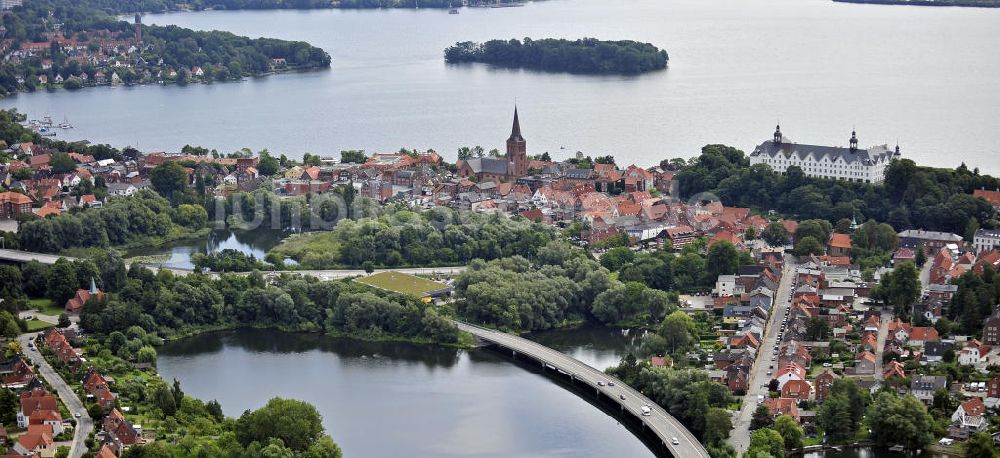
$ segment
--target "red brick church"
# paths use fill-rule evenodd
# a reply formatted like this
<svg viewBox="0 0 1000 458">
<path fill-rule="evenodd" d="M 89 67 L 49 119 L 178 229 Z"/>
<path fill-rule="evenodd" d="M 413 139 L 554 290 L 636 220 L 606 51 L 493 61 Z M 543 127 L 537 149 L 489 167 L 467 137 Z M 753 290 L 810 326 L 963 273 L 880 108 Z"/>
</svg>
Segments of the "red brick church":
<svg viewBox="0 0 1000 458">
<path fill-rule="evenodd" d="M 481 158 L 473 158 L 458 161 L 457 166 L 459 175 L 466 178 L 475 177 L 481 182 L 491 181 L 500 182 L 510 182 L 528 174 L 529 162 L 526 151 L 526 142 L 521 133 L 517 109 L 515 106 L 512 130 L 511 134 L 506 143 L 507 149 L 506 156 L 502 158 L 485 157 Z"/>
</svg>

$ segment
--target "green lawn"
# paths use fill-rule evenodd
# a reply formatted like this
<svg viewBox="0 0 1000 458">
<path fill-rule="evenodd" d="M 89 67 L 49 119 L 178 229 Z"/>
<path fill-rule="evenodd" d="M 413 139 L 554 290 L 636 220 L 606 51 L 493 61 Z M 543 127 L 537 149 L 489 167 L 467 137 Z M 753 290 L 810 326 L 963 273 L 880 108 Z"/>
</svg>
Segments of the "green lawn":
<svg viewBox="0 0 1000 458">
<path fill-rule="evenodd" d="M 27 321 L 28 332 L 34 332 L 49 328 L 54 326 L 53 324 L 49 323 L 36 319 L 31 319 L 33 320 Z"/>
<path fill-rule="evenodd" d="M 422 297 L 432 291 L 443 289 L 449 287 L 444 284 L 428 280 L 412 275 L 392 271 L 388 272 L 383 272 L 356 279 L 355 281 L 381 289 Z"/>
<path fill-rule="evenodd" d="M 39 299 L 33 299 L 29 300 L 30 307 L 37 309 L 41 314 L 56 316 L 64 312 L 64 308 L 57 305 L 47 298 L 41 298 Z"/>
</svg>

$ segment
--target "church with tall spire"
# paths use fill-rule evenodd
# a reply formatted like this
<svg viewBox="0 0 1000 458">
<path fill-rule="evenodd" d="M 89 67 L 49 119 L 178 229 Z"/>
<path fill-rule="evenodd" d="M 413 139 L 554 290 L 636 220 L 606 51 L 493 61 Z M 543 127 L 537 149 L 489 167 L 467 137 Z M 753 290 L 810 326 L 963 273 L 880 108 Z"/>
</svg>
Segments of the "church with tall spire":
<svg viewBox="0 0 1000 458">
<path fill-rule="evenodd" d="M 527 155 L 526 141 L 522 135 L 517 107 L 515 105 L 511 133 L 506 142 L 506 155 L 502 157 L 478 157 L 459 160 L 457 164 L 459 175 L 466 178 L 476 177 L 480 182 L 490 181 L 501 182 L 513 182 L 519 177 L 528 175 L 530 160 Z"/>
</svg>

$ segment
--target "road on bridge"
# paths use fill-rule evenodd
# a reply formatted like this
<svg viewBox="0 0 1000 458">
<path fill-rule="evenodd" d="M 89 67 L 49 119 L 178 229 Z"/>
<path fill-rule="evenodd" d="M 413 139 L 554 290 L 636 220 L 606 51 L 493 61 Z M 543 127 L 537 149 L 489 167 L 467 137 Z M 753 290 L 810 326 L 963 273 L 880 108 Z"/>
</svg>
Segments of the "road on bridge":
<svg viewBox="0 0 1000 458">
<path fill-rule="evenodd" d="M 616 402 L 642 422 L 646 428 L 652 430 L 675 458 L 708 458 L 709 454 L 698 440 L 677 420 L 666 412 L 663 408 L 620 380 L 563 353 L 532 341 L 513 335 L 461 322 L 455 321 L 456 325 L 463 331 L 468 332 L 482 340 L 492 343 L 526 356 L 568 374 L 574 379 L 587 384 Z M 642 413 L 642 406 L 650 406 L 651 414 L 645 417 Z M 605 382 L 604 386 L 598 386 L 599 381 Z M 606 382 L 614 382 L 613 386 Z M 677 439 L 677 445 L 672 442 Z"/>
</svg>

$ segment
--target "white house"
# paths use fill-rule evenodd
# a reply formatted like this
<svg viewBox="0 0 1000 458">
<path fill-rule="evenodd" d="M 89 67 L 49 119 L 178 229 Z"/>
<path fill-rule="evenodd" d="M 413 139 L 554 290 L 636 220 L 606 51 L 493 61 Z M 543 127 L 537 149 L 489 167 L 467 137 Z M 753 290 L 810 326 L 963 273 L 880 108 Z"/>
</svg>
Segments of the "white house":
<svg viewBox="0 0 1000 458">
<path fill-rule="evenodd" d="M 986 346 L 967 345 L 958 352 L 957 360 L 960 365 L 975 365 L 987 362 L 987 355 Z"/>
<path fill-rule="evenodd" d="M 787 364 L 778 371 L 774 378 L 778 380 L 779 390 L 789 381 L 794 380 L 805 380 L 806 370 L 797 363 L 792 362 Z"/>
<path fill-rule="evenodd" d="M 979 397 L 975 397 L 961 404 L 956 410 L 951 417 L 953 424 L 959 427 L 968 429 L 971 431 L 978 431 L 985 428 L 988 424 L 985 417 L 985 405 Z"/>
<path fill-rule="evenodd" d="M 807 176 L 868 183 L 880 183 L 884 181 L 885 171 L 892 159 L 900 156 L 898 144 L 894 151 L 886 145 L 873 146 L 867 149 L 859 149 L 856 132 L 852 132 L 848 148 L 793 143 L 783 136 L 778 125 L 772 139 L 757 146 L 749 156 L 750 165 L 761 164 L 767 165 L 780 174 L 784 174 L 789 167 L 796 166 Z"/>
<path fill-rule="evenodd" d="M 1000 230 L 978 229 L 975 235 L 973 245 L 976 253 L 982 253 L 980 252 L 988 251 L 1000 246 Z"/>
<path fill-rule="evenodd" d="M 716 287 L 716 291 L 719 297 L 726 296 L 733 296 L 736 286 L 736 275 L 719 275 L 717 280 Z"/>
</svg>

